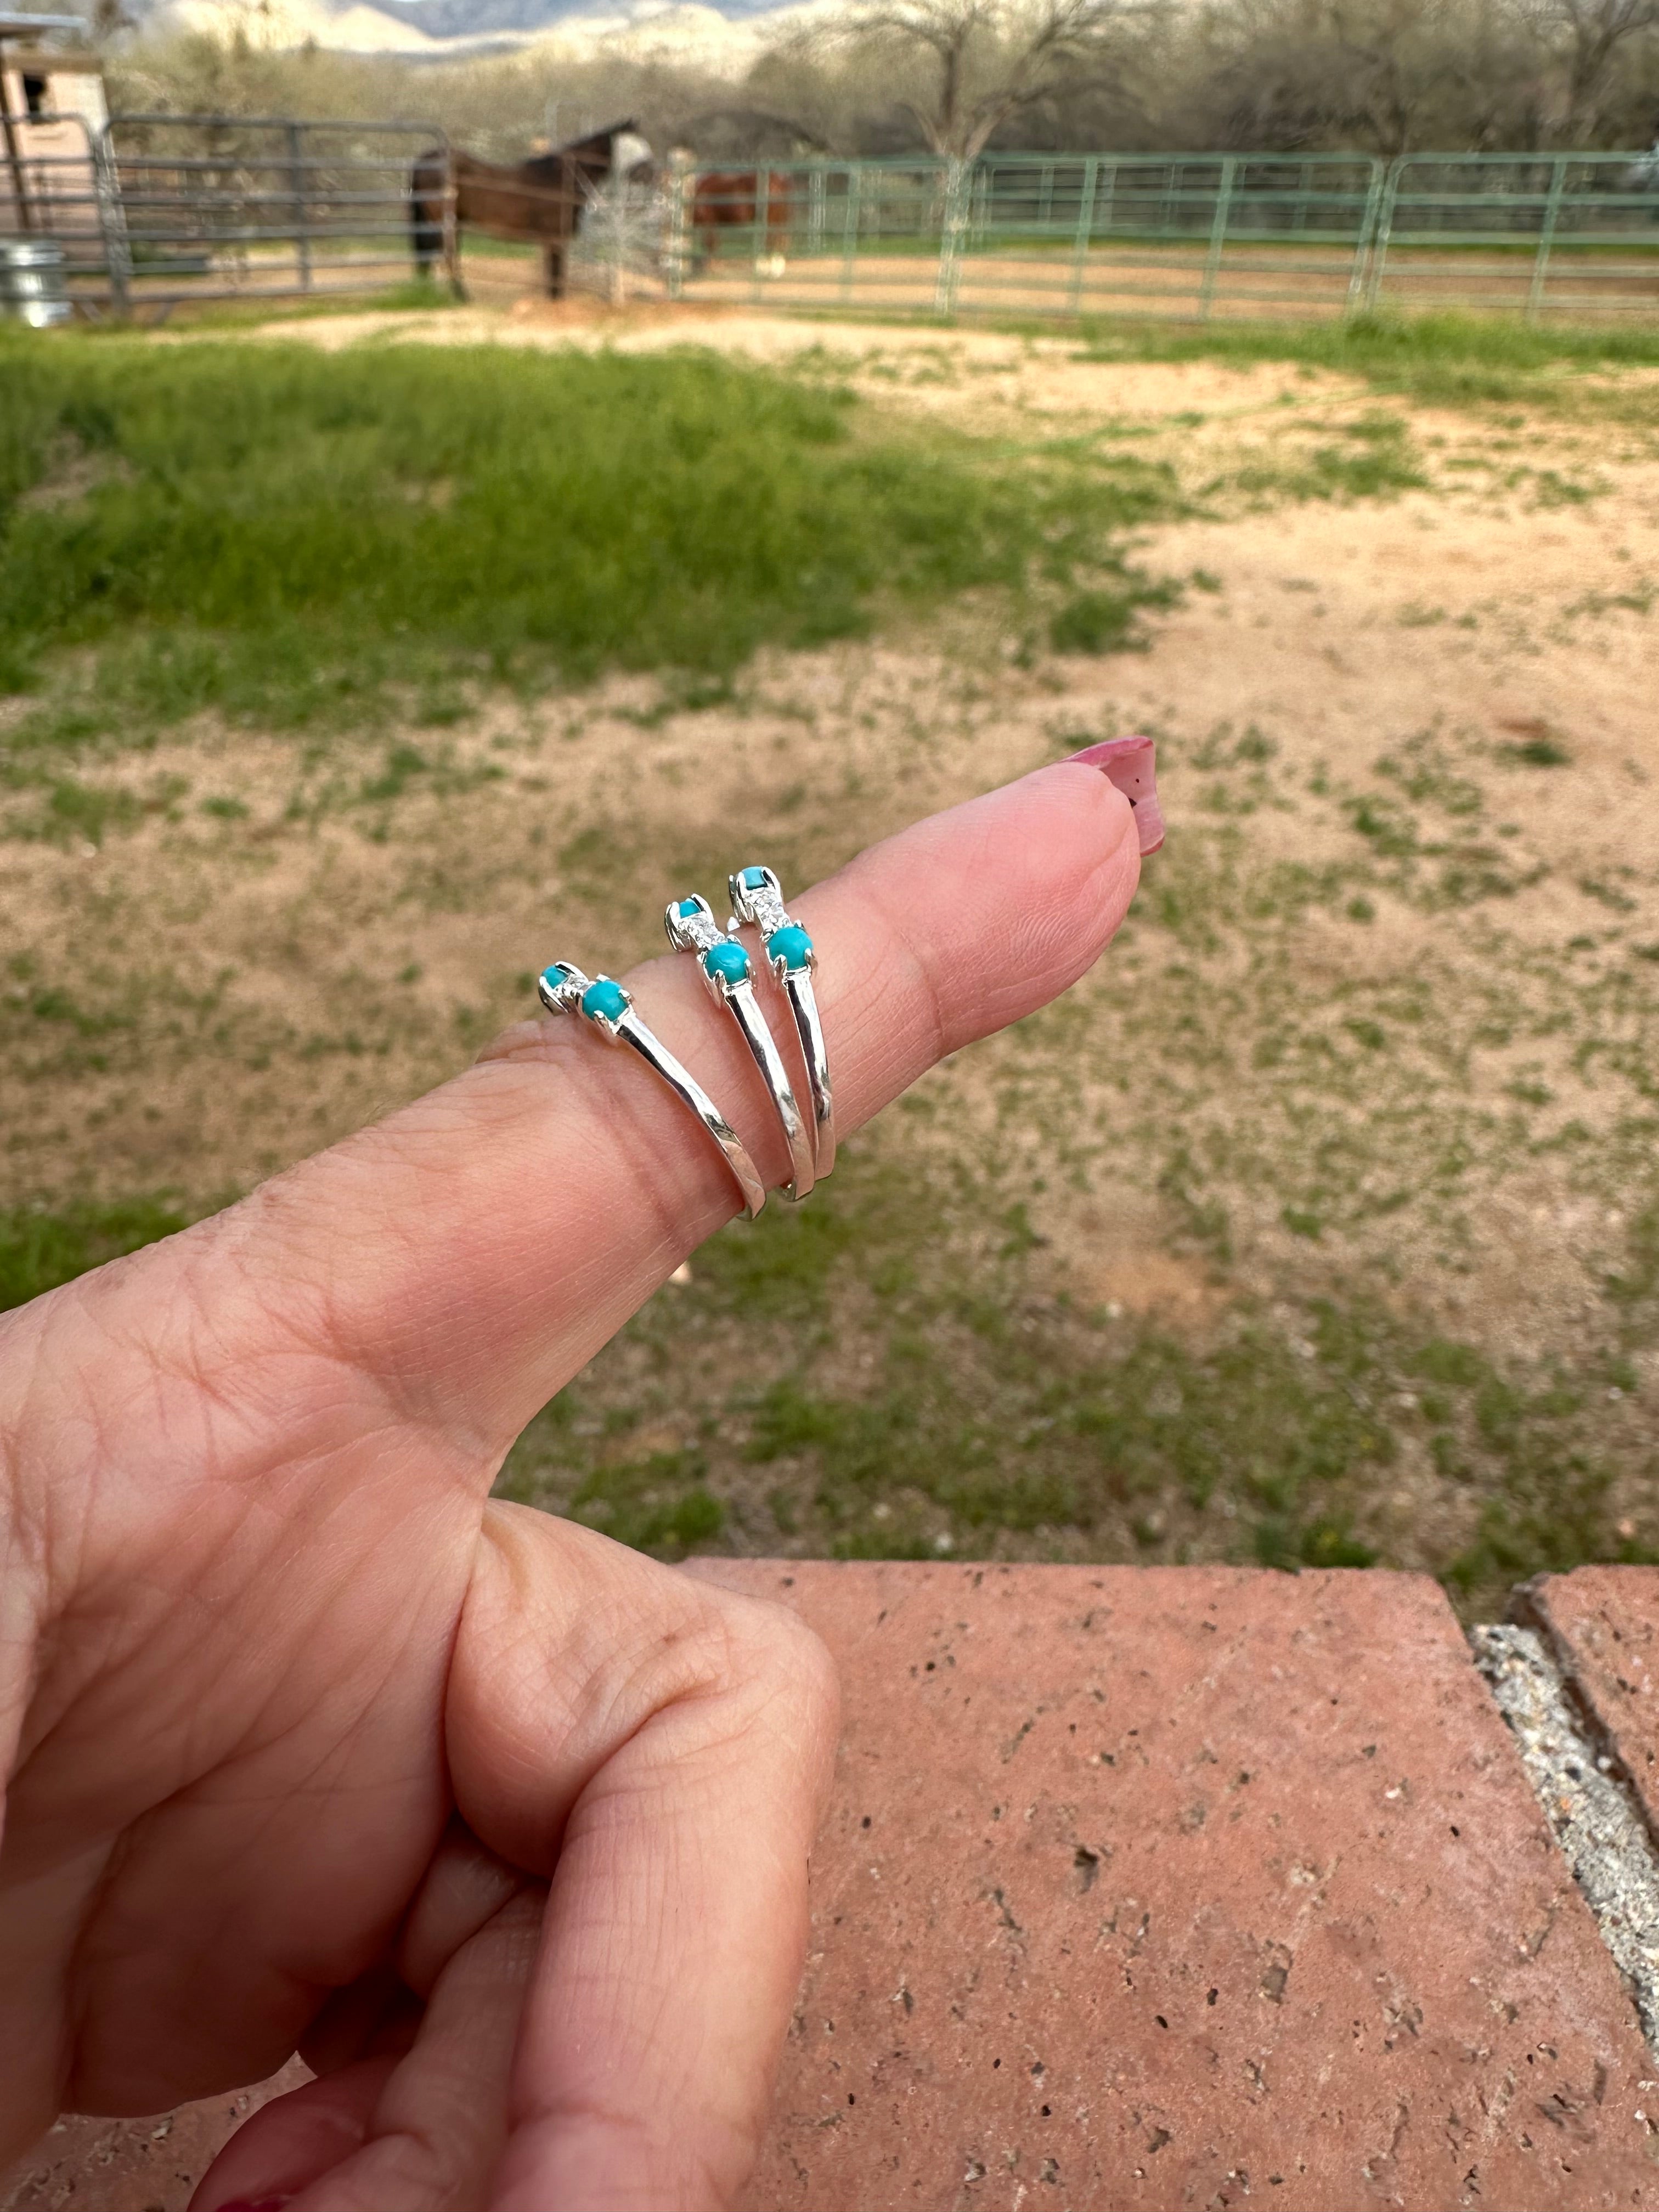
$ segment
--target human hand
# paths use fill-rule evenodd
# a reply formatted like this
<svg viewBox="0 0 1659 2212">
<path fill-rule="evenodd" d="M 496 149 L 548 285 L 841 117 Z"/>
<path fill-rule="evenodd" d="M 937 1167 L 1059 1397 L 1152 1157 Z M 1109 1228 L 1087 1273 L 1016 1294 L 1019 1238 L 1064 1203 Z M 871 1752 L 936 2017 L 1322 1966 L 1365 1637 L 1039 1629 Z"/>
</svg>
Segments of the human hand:
<svg viewBox="0 0 1659 2212">
<path fill-rule="evenodd" d="M 642 1068 L 565 1023 L 525 1024 L 453 1082 L 179 1236 L 40 1298 L 0 1325 L 0 1758 L 9 1778 L 0 1865 L 0 2156 L 23 2149 L 63 2108 L 137 2114 L 263 2077 L 298 2047 L 320 2078 L 254 2116 L 202 2184 L 196 2212 L 263 2199 L 309 2212 L 584 2212 L 729 2204 L 752 2164 L 801 1961 L 807 1855 L 834 1741 L 834 1691 L 822 1650 L 792 1619 L 551 1517 L 488 1499 L 490 1483 L 521 1426 L 736 1207 L 736 1186 L 704 1134 Z M 1086 970 L 1123 916 L 1139 874 L 1134 817 L 1104 775 L 1066 763 L 913 828 L 793 902 L 822 951 L 818 985 L 843 1132 L 863 1121 L 938 1059 L 1042 1004 Z M 787 1172 L 781 1138 L 732 1028 L 712 1012 L 689 963 L 670 957 L 629 977 L 643 1016 L 726 1106 L 770 1183 Z"/>
</svg>

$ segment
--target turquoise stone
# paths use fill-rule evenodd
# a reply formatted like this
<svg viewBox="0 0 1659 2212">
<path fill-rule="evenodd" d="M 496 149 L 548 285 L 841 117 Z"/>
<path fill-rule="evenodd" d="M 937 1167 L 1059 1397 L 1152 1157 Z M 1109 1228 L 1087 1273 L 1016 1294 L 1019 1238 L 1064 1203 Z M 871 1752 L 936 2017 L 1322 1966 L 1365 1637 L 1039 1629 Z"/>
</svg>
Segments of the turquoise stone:
<svg viewBox="0 0 1659 2212">
<path fill-rule="evenodd" d="M 557 963 L 544 969 L 541 980 L 550 992 L 556 992 L 567 980 L 565 969 Z"/>
<path fill-rule="evenodd" d="M 758 889 L 765 886 L 766 872 L 763 867 L 750 866 L 743 869 L 740 879 L 745 888 Z"/>
<path fill-rule="evenodd" d="M 791 923 L 774 932 L 767 939 L 766 949 L 769 957 L 781 961 L 786 971 L 797 972 L 809 968 L 812 949 L 811 938 L 807 931 L 799 924 Z"/>
<path fill-rule="evenodd" d="M 627 1010 L 629 1000 L 621 985 L 608 978 L 600 978 L 589 986 L 580 1000 L 581 1012 L 591 1019 L 602 1017 L 616 1022 Z"/>
<path fill-rule="evenodd" d="M 699 902 L 696 898 L 693 897 L 684 900 L 678 903 L 676 910 L 678 916 L 683 919 L 692 919 L 697 915 L 700 910 Z"/>
<path fill-rule="evenodd" d="M 710 975 L 735 985 L 748 980 L 750 971 L 750 956 L 741 945 L 730 940 L 724 940 L 709 948 L 703 955 L 702 964 Z"/>
</svg>

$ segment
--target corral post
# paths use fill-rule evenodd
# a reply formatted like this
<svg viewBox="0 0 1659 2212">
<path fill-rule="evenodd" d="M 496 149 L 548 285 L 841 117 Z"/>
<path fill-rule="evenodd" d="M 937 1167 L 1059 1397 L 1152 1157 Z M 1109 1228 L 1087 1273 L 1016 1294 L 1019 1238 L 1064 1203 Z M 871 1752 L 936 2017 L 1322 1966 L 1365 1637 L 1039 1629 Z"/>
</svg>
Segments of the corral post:
<svg viewBox="0 0 1659 2212">
<path fill-rule="evenodd" d="M 1344 318 L 1351 318 L 1367 306 L 1366 294 L 1385 173 L 1381 161 L 1372 156 L 1364 204 L 1362 210 L 1351 270 Z"/>
<path fill-rule="evenodd" d="M 286 127 L 289 185 L 293 206 L 297 273 L 301 291 L 312 289 L 312 270 L 303 161 L 303 125 L 291 121 Z"/>
<path fill-rule="evenodd" d="M 112 125 L 106 123 L 95 137 L 88 130 L 88 136 L 94 182 L 94 191 L 113 313 L 124 319 L 130 312 L 132 269 L 131 246 L 112 143 Z"/>
<path fill-rule="evenodd" d="M 1411 157 L 1400 155 L 1390 164 L 1385 176 L 1366 281 L 1364 305 L 1365 313 L 1376 313 L 1382 283 L 1401 175 Z"/>
<path fill-rule="evenodd" d="M 1070 310 L 1074 314 L 1079 313 L 1092 233 L 1095 204 L 1101 165 L 1098 157 L 1091 156 L 1085 161 L 1074 246 L 1073 266 L 1070 290 Z"/>
<path fill-rule="evenodd" d="M 770 172 L 765 165 L 759 165 L 755 171 L 754 227 L 751 261 L 751 301 L 758 306 L 761 297 L 761 277 L 763 254 L 769 240 L 769 192 Z"/>
<path fill-rule="evenodd" d="M 1105 184 L 1105 212 L 1103 227 L 1109 237 L 1115 215 L 1115 191 L 1117 174 L 1117 164 L 1109 159 L 1103 164 Z M 1099 198 L 1098 179 L 1097 191 L 1097 204 Z"/>
<path fill-rule="evenodd" d="M 453 298 L 459 302 L 467 298 L 462 270 L 458 211 L 458 182 L 447 138 L 443 149 L 444 170 L 443 202 L 443 255 Z"/>
<path fill-rule="evenodd" d="M 848 163 L 843 216 L 843 251 L 841 289 L 842 305 L 850 307 L 853 302 L 861 213 L 862 164 Z"/>
<path fill-rule="evenodd" d="M 669 225 L 666 258 L 666 288 L 669 299 L 678 301 L 683 298 L 686 252 L 688 202 L 694 188 L 695 166 L 693 157 L 678 148 L 670 156 Z"/>
<path fill-rule="evenodd" d="M 1565 185 L 1567 155 L 1559 154 L 1554 156 L 1524 314 L 1526 323 L 1534 324 L 1543 310 L 1548 263 Z"/>
<path fill-rule="evenodd" d="M 1224 250 L 1231 207 L 1236 165 L 1233 156 L 1224 157 L 1200 290 L 1200 319 L 1206 323 L 1211 318 L 1215 289 Z"/>
<path fill-rule="evenodd" d="M 6 82 L 4 43 L 0 40 L 0 135 L 3 135 L 8 164 L 11 173 L 20 231 L 27 234 L 34 228 L 25 170 L 22 164 L 15 118 L 10 109 Z"/>
<path fill-rule="evenodd" d="M 815 161 L 809 173 L 808 253 L 814 257 L 822 255 L 824 228 L 826 182 L 823 162 Z"/>
<path fill-rule="evenodd" d="M 959 158 L 953 156 L 947 160 L 942 215 L 940 247 L 935 298 L 936 311 L 947 315 L 954 313 L 957 303 L 963 219 L 963 194 L 965 178 L 971 190 L 971 173 Z"/>
</svg>

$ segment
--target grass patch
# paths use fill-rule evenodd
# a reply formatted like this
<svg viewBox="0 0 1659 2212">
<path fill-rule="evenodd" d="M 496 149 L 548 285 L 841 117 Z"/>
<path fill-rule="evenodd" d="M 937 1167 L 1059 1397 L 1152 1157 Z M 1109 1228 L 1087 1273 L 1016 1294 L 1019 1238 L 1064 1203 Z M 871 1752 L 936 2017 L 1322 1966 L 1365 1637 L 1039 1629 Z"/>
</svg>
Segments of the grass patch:
<svg viewBox="0 0 1659 2212">
<path fill-rule="evenodd" d="M 788 1231 L 763 1240 L 735 1227 L 698 1255 L 693 1285 L 664 1291 L 519 1440 L 502 1480 L 506 1493 L 568 1511 L 625 1540 L 669 1554 L 715 1539 L 767 1551 L 783 1536 L 836 1557 L 1225 1558 L 1280 1568 L 1428 1564 L 1477 1614 L 1520 1577 L 1596 1558 L 1646 1556 L 1613 1524 L 1611 1464 L 1597 1447 L 1596 1410 L 1607 1399 L 1604 1370 L 1561 1361 L 1510 1363 L 1350 1291 L 1267 1311 L 1246 1298 L 1197 1332 L 1146 1318 L 1087 1314 L 1039 1289 L 1047 1268 L 1022 1204 L 936 1180 L 908 1188 L 856 1154 L 819 1198 L 828 1224 L 809 1247 Z M 1436 1547 L 1402 1529 L 1389 1492 L 1413 1468 L 1426 1468 L 1451 1501 Z M 1630 1271 L 1608 1288 L 1628 1308 L 1651 1297 L 1654 1237 L 1646 1219 L 1632 1233 Z M 675 1448 L 617 1457 L 617 1438 L 660 1419 L 687 1432 Z"/>
<path fill-rule="evenodd" d="M 0 1212 L 0 1310 L 9 1310 L 113 1258 L 135 1251 L 186 1226 L 186 1218 L 163 1197 L 139 1197 L 108 1203 L 71 1203 L 50 1211 L 20 1207 Z"/>
<path fill-rule="evenodd" d="M 593 1470 L 579 1486 L 570 1501 L 570 1516 L 630 1547 L 673 1556 L 717 1536 L 725 1522 L 724 1509 L 702 1483 L 703 1463 L 695 1454 L 659 1452 L 638 1462 L 602 1466 Z"/>
<path fill-rule="evenodd" d="M 1053 614 L 1048 625 L 1049 643 L 1056 652 L 1101 656 L 1115 653 L 1145 649 L 1151 641 L 1136 617 L 1148 605 L 1167 608 L 1179 600 L 1180 587 L 1170 584 L 1127 584 L 1117 590 L 1091 590 L 1073 594 Z"/>
<path fill-rule="evenodd" d="M 1208 488 L 1212 490 L 1231 487 L 1257 501 L 1278 499 L 1341 501 L 1389 498 L 1425 485 L 1428 480 L 1418 463 L 1406 421 L 1396 415 L 1380 413 L 1335 426 L 1345 442 L 1319 444 L 1305 453 L 1291 453 L 1279 459 L 1248 464 Z"/>
<path fill-rule="evenodd" d="M 1312 324 L 1212 324 L 1197 330 L 1086 323 L 1085 358 L 1103 360 L 1222 361 L 1238 363 L 1282 362 L 1358 376 L 1378 393 L 1396 393 L 1425 405 L 1467 406 L 1523 400 L 1547 406 L 1583 404 L 1575 374 L 1659 366 L 1659 331 L 1645 328 L 1544 328 L 1513 319 L 1446 313 L 1409 317 L 1376 315 Z M 1608 393 L 1600 401 L 1605 410 L 1651 422 L 1653 404 L 1649 395 L 1625 400 Z"/>
<path fill-rule="evenodd" d="M 1546 733 L 1517 741 L 1500 744 L 1497 750 L 1499 757 L 1517 765 L 1542 768 L 1568 765 L 1571 760 L 1571 750 L 1554 736 Z"/>
<path fill-rule="evenodd" d="M 58 648 L 90 647 L 81 672 L 13 731 L 14 747 L 71 744 L 116 726 L 155 728 L 206 709 L 279 727 L 365 719 L 390 686 L 415 687 L 440 700 L 458 678 L 543 683 L 623 666 L 726 676 L 766 641 L 802 647 L 863 630 L 883 604 L 931 605 L 963 591 L 1104 585 L 1127 606 L 1148 592 L 1125 571 L 1113 533 L 1170 504 L 1163 477 L 1077 452 L 984 456 L 944 434 L 872 434 L 858 404 L 841 392 L 702 354 L 648 359 L 413 348 L 324 354 L 312 348 L 10 338 L 0 344 L 0 661 L 23 684 Z"/>
</svg>

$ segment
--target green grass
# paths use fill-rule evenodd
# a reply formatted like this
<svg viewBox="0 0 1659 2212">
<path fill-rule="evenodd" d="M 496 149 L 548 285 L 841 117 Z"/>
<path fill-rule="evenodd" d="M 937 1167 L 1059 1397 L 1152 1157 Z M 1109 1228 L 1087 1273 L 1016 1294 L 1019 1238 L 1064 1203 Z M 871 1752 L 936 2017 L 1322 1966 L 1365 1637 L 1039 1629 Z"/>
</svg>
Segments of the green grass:
<svg viewBox="0 0 1659 2212">
<path fill-rule="evenodd" d="M 1577 372 L 1659 367 L 1659 328 L 1613 326 L 1604 329 L 1527 325 L 1519 320 L 1442 313 L 1413 317 L 1379 315 L 1314 323 L 1220 324 L 1194 329 L 1085 323 L 1084 358 L 1100 360 L 1206 360 L 1236 363 L 1282 362 L 1358 376 L 1377 392 L 1406 396 L 1422 404 L 1454 406 L 1522 401 L 1547 406 L 1583 398 Z M 1607 394 L 1607 409 L 1653 422 L 1656 406 L 1649 393 L 1627 403 Z"/>
<path fill-rule="evenodd" d="M 165 1197 L 144 1196 L 110 1202 L 76 1202 L 52 1210 L 21 1208 L 0 1211 L 0 1310 L 9 1310 L 112 1259 L 134 1251 L 184 1228 L 187 1220 Z"/>
<path fill-rule="evenodd" d="M 1317 445 L 1305 453 L 1291 458 L 1247 464 L 1207 488 L 1212 490 L 1236 489 L 1255 501 L 1382 500 L 1427 484 L 1406 422 L 1393 414 L 1379 413 L 1333 426 L 1346 443 Z"/>
<path fill-rule="evenodd" d="M 1247 1298 L 1199 1334 L 1148 1319 L 1086 1312 L 1042 1291 L 1041 1243 L 1005 1188 L 909 1176 L 855 1153 L 815 1200 L 817 1212 L 730 1229 L 697 1256 L 694 1286 L 665 1291 L 520 1439 L 502 1474 L 502 1492 L 566 1510 L 629 1541 L 673 1553 L 726 1537 L 732 1498 L 749 1544 L 768 1549 L 781 1533 L 836 1557 L 994 1556 L 1009 1534 L 1048 1557 L 1225 1558 L 1283 1569 L 1401 1563 L 1379 1504 L 1413 1459 L 1473 1506 L 1428 1563 L 1477 1616 L 1519 1577 L 1599 1559 L 1650 1556 L 1612 1524 L 1613 1465 L 1598 1446 L 1597 1417 L 1619 1362 L 1504 1361 L 1354 1290 L 1263 1310 Z M 1608 1287 L 1631 1316 L 1652 1313 L 1658 1243 L 1650 1215 L 1632 1230 L 1630 1271 Z M 632 1432 L 664 1415 L 696 1425 L 696 1444 L 641 1454 Z M 863 1379 L 848 1381 L 848 1351 L 860 1345 Z M 686 1346 L 700 1346 L 707 1368 L 687 1365 Z"/>
<path fill-rule="evenodd" d="M 883 605 L 926 606 L 978 586 L 1019 592 L 1102 578 L 1127 603 L 1144 587 L 1124 568 L 1114 533 L 1170 503 L 1158 472 L 1092 465 L 1086 456 L 977 455 L 963 441 L 869 429 L 865 412 L 843 393 L 698 354 L 648 359 L 416 348 L 324 354 L 307 347 L 60 339 L 0 343 L 0 678 L 16 689 L 59 672 L 13 744 L 76 744 L 109 728 L 152 729 L 206 709 L 276 727 L 363 720 L 390 688 L 469 677 L 530 682 L 585 679 L 610 666 L 728 674 L 764 642 L 805 646 L 865 630 Z M 68 676 L 64 648 L 88 649 Z"/>
<path fill-rule="evenodd" d="M 1056 610 L 1048 624 L 1048 640 L 1054 651 L 1098 656 L 1121 651 L 1143 649 L 1151 641 L 1136 617 L 1148 604 L 1168 608 L 1179 596 L 1179 587 L 1167 582 L 1150 589 L 1141 583 L 1114 589 L 1093 589 L 1073 594 Z"/>
</svg>

